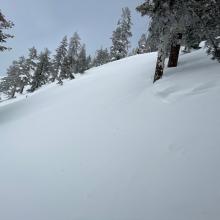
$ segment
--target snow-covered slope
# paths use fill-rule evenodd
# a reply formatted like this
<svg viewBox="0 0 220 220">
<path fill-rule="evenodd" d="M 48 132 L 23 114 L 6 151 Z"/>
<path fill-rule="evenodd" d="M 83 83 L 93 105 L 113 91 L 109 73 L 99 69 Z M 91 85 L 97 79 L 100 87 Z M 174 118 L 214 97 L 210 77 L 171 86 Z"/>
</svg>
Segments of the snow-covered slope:
<svg viewBox="0 0 220 220">
<path fill-rule="evenodd" d="M 55 85 L 51 85 L 27 97 L 0 104 L 0 219 L 5 220 L 184 220 L 218 220 L 220 216 L 220 116 L 220 65 L 216 62 L 210 60 L 202 49 L 193 53 L 180 56 L 179 68 L 166 70 L 164 78 L 156 84 L 152 84 L 156 55 L 155 53 L 136 56 L 102 66 L 91 70 L 81 78 L 68 82 L 62 87 Z"/>
</svg>

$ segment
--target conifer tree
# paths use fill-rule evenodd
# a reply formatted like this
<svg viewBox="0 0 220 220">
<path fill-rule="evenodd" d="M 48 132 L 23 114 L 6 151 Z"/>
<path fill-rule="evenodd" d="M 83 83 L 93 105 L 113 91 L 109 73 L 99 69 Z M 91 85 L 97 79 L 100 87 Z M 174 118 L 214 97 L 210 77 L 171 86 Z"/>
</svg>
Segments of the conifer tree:
<svg viewBox="0 0 220 220">
<path fill-rule="evenodd" d="M 173 19 L 171 19 L 170 14 L 171 14 L 170 9 L 168 2 L 168 0 L 162 1 L 162 2 L 158 0 L 146 0 L 144 4 L 140 5 L 137 9 L 142 15 L 146 15 L 150 16 L 151 20 L 151 24 L 153 24 L 151 27 L 151 32 L 159 34 L 159 38 L 158 55 L 155 73 L 154 80 L 154 82 L 159 79 L 163 76 L 164 67 L 165 63 L 166 53 L 169 44 L 169 40 Z"/>
<path fill-rule="evenodd" d="M 10 97 L 8 98 L 14 98 L 16 93 L 17 92 L 18 92 L 22 93 L 26 82 L 27 82 L 27 78 L 25 68 L 25 59 L 24 57 L 20 57 L 18 61 L 13 61 L 12 63 L 7 70 L 6 75 L 7 73 L 7 75 L 2 82 L 2 84 L 6 90 L 5 93 L 6 94 Z"/>
<path fill-rule="evenodd" d="M 177 66 L 181 42 L 187 39 L 187 44 L 192 44 L 191 40 L 195 38 L 196 34 L 201 40 L 205 35 L 207 42 L 207 46 L 209 47 L 208 52 L 212 54 L 214 58 L 220 60 L 219 43 L 219 39 L 215 37 L 220 35 L 219 26 L 220 23 L 219 18 L 220 11 L 219 8 L 219 1 L 214 0 L 208 1 L 210 0 L 166 0 L 162 1 L 158 0 L 145 0 L 145 3 L 136 8 L 142 15 L 146 15 L 150 16 L 151 20 L 151 24 L 150 29 L 152 35 L 158 35 L 159 37 L 158 56 L 154 80 L 154 82 L 162 77 L 164 67 L 164 63 L 166 56 L 167 51 L 170 50 L 170 54 L 169 58 L 168 67 L 173 67 Z M 191 32 L 188 30 L 194 30 L 194 26 L 196 31 Z"/>
<path fill-rule="evenodd" d="M 60 74 L 58 78 L 58 82 L 61 86 L 63 84 L 63 80 L 65 79 L 69 79 L 71 80 L 75 78 L 73 74 L 72 73 L 71 64 L 70 66 L 70 61 L 69 57 L 66 56 L 63 61 L 62 66 L 61 64 L 61 69 Z"/>
<path fill-rule="evenodd" d="M 220 1 L 218 0 L 191 0 L 184 1 L 182 0 L 182 6 L 183 4 L 185 10 L 188 14 L 192 18 L 194 22 L 191 26 L 193 25 L 193 29 L 196 29 L 196 35 L 200 35 L 200 38 L 205 38 L 206 40 L 206 45 L 208 49 L 207 50 L 208 54 L 211 54 L 213 59 L 217 59 L 220 63 L 220 42 L 219 38 L 220 32 Z"/>
<path fill-rule="evenodd" d="M 17 72 L 16 77 L 17 75 L 16 83 L 19 90 L 19 93 L 22 94 L 25 87 L 26 86 L 30 83 L 30 79 L 31 79 L 29 68 L 28 69 L 27 63 L 25 57 L 21 56 L 17 62 Z"/>
<path fill-rule="evenodd" d="M 168 51 L 170 50 L 170 57 L 169 66 L 172 67 L 176 66 L 178 61 L 180 46 L 182 35 L 186 28 L 186 24 L 188 20 L 188 16 L 182 9 L 182 7 L 177 0 L 166 0 L 162 1 L 156 0 L 146 0 L 144 4 L 140 5 L 137 9 L 142 15 L 146 15 L 150 16 L 151 20 L 151 24 L 149 29 L 151 38 L 158 35 L 158 55 L 155 73 L 154 82 L 161 78 L 163 74 L 165 63 L 165 59 Z"/>
<path fill-rule="evenodd" d="M 52 65 L 50 61 L 50 51 L 47 49 L 45 49 L 45 51 L 40 53 L 38 60 L 36 71 L 35 71 L 31 85 L 31 87 L 30 91 L 32 92 L 39 88 L 40 87 L 48 82 L 48 77 L 49 79 L 51 69 L 51 65 Z"/>
<path fill-rule="evenodd" d="M 114 31 L 113 32 L 111 39 L 112 40 L 111 53 L 112 60 L 118 60 L 123 58 L 127 56 L 128 54 L 128 50 L 130 46 L 130 43 L 129 38 L 132 36 L 131 29 L 132 24 L 131 19 L 131 13 L 128 7 L 122 9 L 122 14 L 117 26 L 116 30 Z"/>
<path fill-rule="evenodd" d="M 4 76 L 6 77 L 1 78 L 0 83 L 0 93 L 1 93 L 9 97 L 13 96 L 12 95 L 10 92 L 12 91 L 10 89 L 12 85 L 11 83 L 11 79 L 10 81 L 9 76 Z"/>
<path fill-rule="evenodd" d="M 77 64 L 78 66 L 78 72 L 80 73 L 84 73 L 86 69 L 87 70 L 88 69 L 87 62 L 86 49 L 85 44 L 84 44 L 81 49 L 79 53 Z"/>
<path fill-rule="evenodd" d="M 86 59 L 86 63 L 87 69 L 89 69 L 93 67 L 93 63 L 91 55 L 88 55 Z"/>
<path fill-rule="evenodd" d="M 68 54 L 68 55 L 70 62 L 72 72 L 77 73 L 79 72 L 78 61 L 80 52 L 82 48 L 81 44 L 81 40 L 77 32 L 75 32 L 73 36 L 71 38 L 69 43 Z"/>
<path fill-rule="evenodd" d="M 5 51 L 3 50 L 11 49 L 9 48 L 4 45 L 9 38 L 13 38 L 13 35 L 6 33 L 3 31 L 9 29 L 13 27 L 13 23 L 5 18 L 5 17 L 1 11 L 0 12 L 0 51 Z"/>
<path fill-rule="evenodd" d="M 148 51 L 147 39 L 145 34 L 142 34 L 142 35 L 139 41 L 138 42 L 138 46 L 137 53 L 140 54 L 147 53 Z"/>
<path fill-rule="evenodd" d="M 18 84 L 18 80 L 17 78 L 18 72 L 18 68 L 17 61 L 13 61 L 12 63 L 7 70 L 7 77 L 5 77 L 3 82 L 4 82 L 5 89 L 5 93 L 7 94 L 9 98 L 14 98 L 15 96 Z"/>
<path fill-rule="evenodd" d="M 100 49 L 96 51 L 96 54 L 93 62 L 95 67 L 108 63 L 110 60 L 110 55 L 107 48 L 103 49 L 102 46 Z"/>
<path fill-rule="evenodd" d="M 28 58 L 27 56 L 26 62 L 27 68 L 30 76 L 29 83 L 30 85 L 34 76 L 35 71 L 36 71 L 38 59 L 38 55 L 37 51 L 35 47 L 33 47 L 29 49 Z"/>
<path fill-rule="evenodd" d="M 184 34 L 183 38 L 183 42 L 184 48 L 182 52 L 184 53 L 188 53 L 192 50 L 190 49 L 198 49 L 200 48 L 199 45 L 202 40 L 205 40 L 205 35 L 200 35 L 200 30 L 197 25 L 193 25 L 188 28 Z"/>
<path fill-rule="evenodd" d="M 32 82 L 35 70 L 36 70 L 37 52 L 35 48 L 31 48 L 30 50 L 29 48 L 29 54 L 27 59 L 23 56 L 18 59 L 19 60 L 13 61 L 13 62 L 9 67 L 6 72 L 7 76 L 4 79 L 1 84 L 4 88 L 5 92 L 10 98 L 14 98 L 16 93 L 16 92 L 23 93 L 25 86 L 32 85 Z"/>
<path fill-rule="evenodd" d="M 67 46 L 68 48 L 67 36 L 65 36 L 62 40 L 59 47 L 56 49 L 56 53 L 53 60 L 53 75 L 51 81 L 54 82 L 59 77 L 62 65 L 65 58 L 66 56 L 67 58 Z"/>
</svg>

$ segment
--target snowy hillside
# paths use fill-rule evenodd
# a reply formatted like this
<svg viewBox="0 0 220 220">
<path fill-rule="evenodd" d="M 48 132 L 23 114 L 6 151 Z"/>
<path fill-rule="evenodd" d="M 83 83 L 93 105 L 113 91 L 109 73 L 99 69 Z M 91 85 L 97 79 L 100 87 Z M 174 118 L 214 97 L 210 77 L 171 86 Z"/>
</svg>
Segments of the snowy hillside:
<svg viewBox="0 0 220 220">
<path fill-rule="evenodd" d="M 164 78 L 153 85 L 152 83 L 156 59 L 156 53 L 135 56 L 90 70 L 85 75 L 72 81 L 65 82 L 63 87 L 55 84 L 42 89 L 31 95 L 21 97 L 12 101 L 0 103 L 0 219 L 5 220 L 217 220 L 220 216 L 220 116 L 220 64 L 209 59 L 203 49 L 181 56 L 178 68 L 166 70 Z"/>
</svg>

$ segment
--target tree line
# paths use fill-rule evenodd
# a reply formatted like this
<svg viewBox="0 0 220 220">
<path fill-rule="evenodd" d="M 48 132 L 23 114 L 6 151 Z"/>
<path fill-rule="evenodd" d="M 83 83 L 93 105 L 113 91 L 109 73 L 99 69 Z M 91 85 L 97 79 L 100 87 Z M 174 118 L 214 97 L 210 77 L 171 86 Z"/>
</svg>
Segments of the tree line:
<svg viewBox="0 0 220 220">
<path fill-rule="evenodd" d="M 9 98 L 14 98 L 17 92 L 21 94 L 25 91 L 28 92 L 33 92 L 45 84 L 56 82 L 62 86 L 65 79 L 73 80 L 75 78 L 74 74 L 82 74 L 87 70 L 93 67 L 96 67 L 107 63 L 111 61 L 122 59 L 129 55 L 130 42 L 129 39 L 132 36 L 131 29 L 132 24 L 131 19 L 131 13 L 128 7 L 124 7 L 121 16 L 118 21 L 116 29 L 113 31 L 111 39 L 112 41 L 112 45 L 109 49 L 102 47 L 96 51 L 94 57 L 87 55 L 86 46 L 82 42 L 79 35 L 76 31 L 69 40 L 65 35 L 53 55 L 47 48 L 40 52 L 39 53 L 35 47 L 29 48 L 27 57 L 22 56 L 17 60 L 13 61 L 7 70 L 6 76 L 1 79 L 0 84 L 0 93 L 4 93 Z M 0 11 L 0 44 L 3 45 L 8 38 L 14 37 L 2 31 L 13 27 L 13 23 L 5 19 L 4 15 Z M 4 46 L 0 46 L 1 51 L 6 50 L 10 48 Z"/>
</svg>

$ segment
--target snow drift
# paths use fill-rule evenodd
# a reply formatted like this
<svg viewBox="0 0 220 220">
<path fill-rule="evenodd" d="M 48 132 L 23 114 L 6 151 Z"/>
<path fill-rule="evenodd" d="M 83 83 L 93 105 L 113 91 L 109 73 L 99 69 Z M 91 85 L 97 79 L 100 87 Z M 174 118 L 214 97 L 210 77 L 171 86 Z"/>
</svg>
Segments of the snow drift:
<svg viewBox="0 0 220 220">
<path fill-rule="evenodd" d="M 180 56 L 179 68 L 166 70 L 164 78 L 153 85 L 152 83 L 156 59 L 156 53 L 135 56 L 90 70 L 83 76 L 75 80 L 66 82 L 63 86 L 51 85 L 31 95 L 21 97 L 16 100 L 0 104 L 0 219 L 5 220 L 136 220 L 216 220 L 220 218 L 220 171 L 220 116 L 220 65 L 208 57 L 202 49 L 192 53 Z"/>
</svg>

